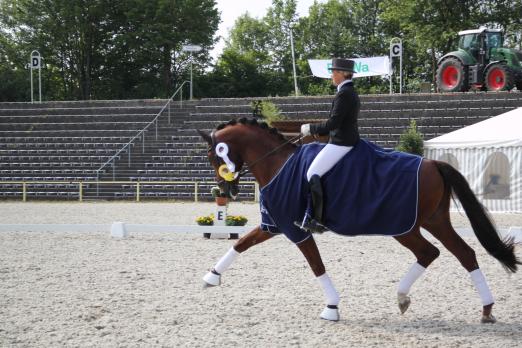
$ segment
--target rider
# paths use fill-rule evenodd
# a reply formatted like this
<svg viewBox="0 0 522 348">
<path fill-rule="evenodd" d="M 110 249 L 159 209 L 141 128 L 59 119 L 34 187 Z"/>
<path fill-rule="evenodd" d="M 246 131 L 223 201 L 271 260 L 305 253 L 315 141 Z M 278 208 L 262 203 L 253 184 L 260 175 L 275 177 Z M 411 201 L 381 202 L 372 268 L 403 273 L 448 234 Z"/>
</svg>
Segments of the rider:
<svg viewBox="0 0 522 348">
<path fill-rule="evenodd" d="M 357 122 L 360 106 L 359 97 L 353 86 L 352 78 L 355 72 L 353 60 L 334 58 L 332 62 L 331 73 L 333 85 L 337 87 L 337 92 L 331 106 L 329 118 L 326 122 L 314 124 L 302 124 L 301 129 L 302 136 L 313 135 L 324 135 L 329 134 L 329 141 L 313 160 L 307 172 L 307 177 L 310 192 L 308 196 L 307 209 L 302 223 L 297 223 L 302 229 L 313 232 L 322 232 L 326 229 L 321 225 L 324 221 L 323 210 L 323 193 L 321 181 L 321 177 L 327 172 L 345 155 L 349 152 L 359 139 L 358 126 Z"/>
</svg>

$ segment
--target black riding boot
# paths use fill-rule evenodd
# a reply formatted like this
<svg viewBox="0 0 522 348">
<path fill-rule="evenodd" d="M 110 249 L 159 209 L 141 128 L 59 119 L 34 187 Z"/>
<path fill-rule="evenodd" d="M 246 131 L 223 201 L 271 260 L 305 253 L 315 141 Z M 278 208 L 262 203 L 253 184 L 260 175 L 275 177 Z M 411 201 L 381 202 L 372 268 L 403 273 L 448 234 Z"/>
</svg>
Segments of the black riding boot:
<svg viewBox="0 0 522 348">
<path fill-rule="evenodd" d="M 323 191 L 322 187 L 321 178 L 317 175 L 313 175 L 309 182 L 309 189 L 307 209 L 303 222 L 294 222 L 294 224 L 298 226 L 302 229 L 309 232 L 316 233 L 322 233 L 328 230 L 326 227 L 322 225 L 323 221 Z"/>
<path fill-rule="evenodd" d="M 312 204 L 313 218 L 319 223 L 323 224 L 323 190 L 320 175 L 314 175 L 310 178 L 309 185 L 312 200 Z"/>
</svg>

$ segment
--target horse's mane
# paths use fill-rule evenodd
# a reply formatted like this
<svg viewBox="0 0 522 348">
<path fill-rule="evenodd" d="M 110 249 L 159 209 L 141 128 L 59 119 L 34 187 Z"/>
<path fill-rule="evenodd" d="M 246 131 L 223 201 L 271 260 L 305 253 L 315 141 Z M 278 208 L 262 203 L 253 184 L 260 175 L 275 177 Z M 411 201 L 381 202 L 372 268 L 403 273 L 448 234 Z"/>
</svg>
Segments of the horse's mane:
<svg viewBox="0 0 522 348">
<path fill-rule="evenodd" d="M 269 132 L 269 134 L 276 136 L 281 142 L 285 142 L 286 138 L 275 128 L 270 126 L 265 122 L 258 122 L 256 118 L 252 118 L 243 117 L 238 119 L 231 119 L 230 121 L 220 124 L 216 128 L 216 130 L 221 130 L 228 126 L 232 126 L 238 124 L 250 125 L 258 127 Z M 294 147 L 297 146 L 292 143 L 288 143 Z"/>
</svg>

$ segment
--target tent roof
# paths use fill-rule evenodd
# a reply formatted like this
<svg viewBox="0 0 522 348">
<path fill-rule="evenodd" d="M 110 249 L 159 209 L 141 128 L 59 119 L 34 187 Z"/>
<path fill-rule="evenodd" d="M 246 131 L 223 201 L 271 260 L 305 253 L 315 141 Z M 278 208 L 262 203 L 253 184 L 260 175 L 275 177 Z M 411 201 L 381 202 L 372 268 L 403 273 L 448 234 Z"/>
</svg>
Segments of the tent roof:
<svg viewBox="0 0 522 348">
<path fill-rule="evenodd" d="M 459 148 L 482 147 L 522 146 L 522 107 L 519 108 L 463 128 L 432 139 L 424 142 L 424 148 Z"/>
</svg>

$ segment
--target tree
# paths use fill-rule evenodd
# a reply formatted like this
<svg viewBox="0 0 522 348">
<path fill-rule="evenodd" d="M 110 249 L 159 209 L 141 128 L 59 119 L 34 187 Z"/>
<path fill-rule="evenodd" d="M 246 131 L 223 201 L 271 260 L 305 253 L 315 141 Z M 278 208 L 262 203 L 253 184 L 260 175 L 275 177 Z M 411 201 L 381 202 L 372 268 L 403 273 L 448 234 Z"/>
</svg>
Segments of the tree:
<svg viewBox="0 0 522 348">
<path fill-rule="evenodd" d="M 187 54 L 181 52 L 181 46 L 187 43 L 198 44 L 204 46 L 204 51 L 193 57 L 203 64 L 208 62 L 208 50 L 214 43 L 213 35 L 219 22 L 219 14 L 215 6 L 215 0 L 2 0 L 0 4 L 0 18 L 5 32 L 12 32 L 12 42 L 25 58 L 34 49 L 39 50 L 45 60 L 45 92 L 59 99 L 122 98 L 167 96 L 171 94 L 176 83 L 183 80 L 188 60 Z"/>
</svg>

